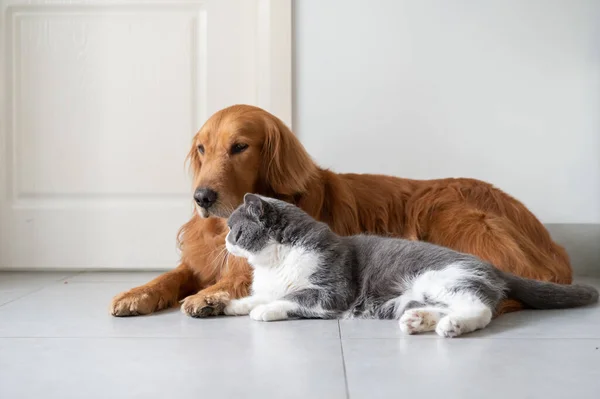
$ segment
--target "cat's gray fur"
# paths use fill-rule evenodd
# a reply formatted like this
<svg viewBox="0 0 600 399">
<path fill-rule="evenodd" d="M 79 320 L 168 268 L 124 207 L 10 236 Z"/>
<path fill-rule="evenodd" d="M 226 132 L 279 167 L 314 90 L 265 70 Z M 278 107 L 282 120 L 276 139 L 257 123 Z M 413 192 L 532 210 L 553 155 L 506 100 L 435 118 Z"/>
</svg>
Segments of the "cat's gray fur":
<svg viewBox="0 0 600 399">
<path fill-rule="evenodd" d="M 228 314 L 248 314 L 256 320 L 276 320 L 290 317 L 311 318 L 365 318 L 400 319 L 400 327 L 407 333 L 435 330 L 442 336 L 455 336 L 485 327 L 489 322 L 500 301 L 507 297 L 516 299 L 535 309 L 568 308 L 590 304 L 598 301 L 598 291 L 592 287 L 581 285 L 561 285 L 521 278 L 501 271 L 474 256 L 424 242 L 364 235 L 345 237 L 335 235 L 325 223 L 317 222 L 298 207 L 285 202 L 248 193 L 244 203 L 228 218 L 230 232 L 226 240 L 227 247 L 233 254 L 246 257 L 255 269 L 252 296 L 232 302 L 224 311 Z"/>
</svg>

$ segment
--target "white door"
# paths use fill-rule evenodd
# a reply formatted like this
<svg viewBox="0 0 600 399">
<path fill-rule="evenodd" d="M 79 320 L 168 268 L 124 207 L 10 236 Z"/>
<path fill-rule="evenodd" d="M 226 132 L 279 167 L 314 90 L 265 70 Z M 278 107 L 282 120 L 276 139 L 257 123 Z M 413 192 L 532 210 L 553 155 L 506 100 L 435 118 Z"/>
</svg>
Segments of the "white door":
<svg viewBox="0 0 600 399">
<path fill-rule="evenodd" d="M 237 103 L 250 103 L 266 108 L 291 124 L 291 0 L 189 0 L 115 1 L 1 0 L 1 31 L 0 183 L 0 268 L 168 268 L 177 265 L 176 232 L 191 214 L 191 188 L 184 162 L 192 137 L 207 117 L 218 109 Z"/>
</svg>

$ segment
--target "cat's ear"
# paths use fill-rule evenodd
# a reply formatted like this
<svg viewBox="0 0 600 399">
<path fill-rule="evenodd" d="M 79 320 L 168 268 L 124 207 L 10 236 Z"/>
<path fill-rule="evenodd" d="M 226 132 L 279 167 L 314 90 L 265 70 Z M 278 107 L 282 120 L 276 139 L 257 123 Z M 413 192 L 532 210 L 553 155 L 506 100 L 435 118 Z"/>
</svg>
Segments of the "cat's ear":
<svg viewBox="0 0 600 399">
<path fill-rule="evenodd" d="M 264 216 L 267 203 L 259 196 L 255 194 L 247 193 L 244 197 L 244 202 L 247 208 L 248 212 L 258 218 L 260 218 Z"/>
</svg>

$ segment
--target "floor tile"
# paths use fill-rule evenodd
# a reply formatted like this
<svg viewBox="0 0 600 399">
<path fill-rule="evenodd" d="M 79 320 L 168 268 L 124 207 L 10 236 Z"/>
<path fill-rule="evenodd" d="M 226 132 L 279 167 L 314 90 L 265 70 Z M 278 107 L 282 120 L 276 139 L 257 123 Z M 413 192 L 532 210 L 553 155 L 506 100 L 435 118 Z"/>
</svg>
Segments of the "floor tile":
<svg viewBox="0 0 600 399">
<path fill-rule="evenodd" d="M 53 283 L 59 282 L 71 276 L 79 274 L 75 272 L 18 272 L 0 271 L 0 291 L 7 291 L 27 289 L 37 289 Z"/>
<path fill-rule="evenodd" d="M 339 340 L 271 340 L 265 335 L 248 342 L 236 340 L 168 339 L 0 339 L 0 374 L 4 382 L 0 386 L 0 397 L 13 399 L 38 397 L 67 399 L 72 398 L 187 398 L 198 397 L 221 398 L 345 398 L 345 386 L 340 344 Z"/>
<path fill-rule="evenodd" d="M 407 397 L 412 399 L 437 397 L 467 399 L 542 398 L 548 399 L 581 398 L 597 398 L 600 390 L 600 340 L 530 340 L 526 339 L 510 340 L 457 338 L 453 339 L 425 339 L 416 340 L 410 339 L 354 339 L 342 340 L 350 398 L 356 399 L 390 398 Z"/>
<path fill-rule="evenodd" d="M 600 338 L 600 305 L 596 304 L 591 306 L 572 309 L 550 310 L 527 310 L 503 315 L 494 320 L 486 329 L 474 333 L 469 337 L 512 338 Z M 590 284 L 600 289 L 600 279 L 578 278 L 575 282 Z"/>
<path fill-rule="evenodd" d="M 394 320 L 339 320 L 341 337 L 347 339 L 362 339 L 366 338 L 375 339 L 381 339 L 390 338 L 403 339 L 406 337 L 399 329 L 398 321 Z M 427 334 L 420 335 L 415 335 L 416 338 L 421 339 L 430 336 Z"/>
<path fill-rule="evenodd" d="M 140 285 L 148 282 L 165 272 L 123 272 L 117 271 L 115 272 L 87 272 L 81 273 L 68 279 L 69 283 L 92 282 L 108 282 L 106 283 L 123 282 L 133 283 L 136 285 Z"/>
<path fill-rule="evenodd" d="M 176 308 L 143 317 L 117 318 L 109 315 L 108 308 L 111 298 L 119 292 L 131 288 L 129 283 L 100 284 L 96 283 L 62 283 L 48 287 L 0 307 L 0 337 L 188 337 L 234 339 L 252 339 L 263 336 L 272 338 L 295 339 L 339 338 L 339 328 L 336 320 L 297 320 L 266 323 L 253 321 L 246 317 L 218 317 L 206 319 L 194 319 L 183 314 Z"/>
<path fill-rule="evenodd" d="M 478 337 L 501 338 L 600 338 L 600 306 L 561 310 L 550 310 L 542 311 L 528 310 L 509 314 L 501 316 L 495 320 L 485 329 L 471 334 L 472 338 Z"/>
<path fill-rule="evenodd" d="M 470 338 L 482 337 L 491 338 L 600 338 L 600 305 L 574 309 L 540 311 L 536 310 L 527 310 L 503 315 L 492 321 L 488 327 L 483 330 L 469 334 Z M 365 338 L 378 339 L 392 338 L 403 339 L 408 337 L 400 331 L 397 321 L 381 320 L 340 320 L 341 337 L 349 339 Z M 409 337 L 420 339 L 437 338 L 436 334 L 432 332 Z"/>
</svg>

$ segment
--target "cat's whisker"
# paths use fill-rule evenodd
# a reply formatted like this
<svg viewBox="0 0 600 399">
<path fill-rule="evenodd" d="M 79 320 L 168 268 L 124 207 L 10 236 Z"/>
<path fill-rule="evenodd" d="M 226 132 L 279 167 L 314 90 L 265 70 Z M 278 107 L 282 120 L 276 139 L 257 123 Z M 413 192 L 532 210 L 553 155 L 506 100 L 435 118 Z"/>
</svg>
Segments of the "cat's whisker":
<svg viewBox="0 0 600 399">
<path fill-rule="evenodd" d="M 211 267 L 215 270 L 223 265 L 223 260 L 225 260 L 227 256 L 228 252 L 226 248 L 226 247 L 223 246 L 220 250 L 218 254 L 214 257 L 212 264 L 211 262 Z"/>
</svg>

